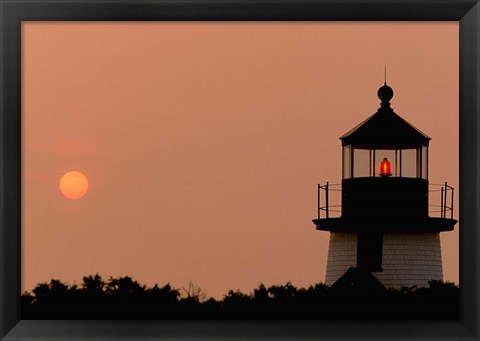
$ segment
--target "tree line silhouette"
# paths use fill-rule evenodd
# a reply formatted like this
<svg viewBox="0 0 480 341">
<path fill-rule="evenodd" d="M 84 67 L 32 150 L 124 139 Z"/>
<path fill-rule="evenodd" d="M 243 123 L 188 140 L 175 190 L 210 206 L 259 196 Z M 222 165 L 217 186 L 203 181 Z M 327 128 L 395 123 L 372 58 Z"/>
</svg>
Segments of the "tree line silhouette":
<svg viewBox="0 0 480 341">
<path fill-rule="evenodd" d="M 431 281 L 428 287 L 404 287 L 400 290 L 388 289 L 382 290 L 358 287 L 330 287 L 322 283 L 312 285 L 307 288 L 297 288 L 290 283 L 267 287 L 261 284 L 250 293 L 231 290 L 219 300 L 208 297 L 206 291 L 192 283 L 186 288 L 177 289 L 170 285 L 147 287 L 127 276 L 105 279 L 98 274 L 83 277 L 83 282 L 78 285 L 68 285 L 55 279 L 39 284 L 30 292 L 26 292 L 21 296 L 22 304 L 22 319 L 256 319 L 383 319 L 458 319 L 458 303 L 459 287 L 449 282 Z"/>
</svg>

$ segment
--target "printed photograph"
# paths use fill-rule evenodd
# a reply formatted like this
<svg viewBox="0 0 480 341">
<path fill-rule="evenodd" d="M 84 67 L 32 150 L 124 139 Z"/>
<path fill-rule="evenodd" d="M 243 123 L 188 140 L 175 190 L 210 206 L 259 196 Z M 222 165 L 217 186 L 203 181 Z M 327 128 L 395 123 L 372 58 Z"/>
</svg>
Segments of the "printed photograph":
<svg viewBox="0 0 480 341">
<path fill-rule="evenodd" d="M 67 22 L 23 21 L 22 26 L 22 319 L 197 319 L 406 320 L 459 319 L 459 267 L 459 22 L 159 22 Z"/>
</svg>

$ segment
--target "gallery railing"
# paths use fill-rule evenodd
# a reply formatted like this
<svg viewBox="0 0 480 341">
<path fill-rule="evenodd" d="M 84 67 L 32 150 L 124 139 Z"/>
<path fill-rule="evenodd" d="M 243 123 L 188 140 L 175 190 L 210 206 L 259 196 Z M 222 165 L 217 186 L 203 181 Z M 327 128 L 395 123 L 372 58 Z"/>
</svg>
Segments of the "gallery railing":
<svg viewBox="0 0 480 341">
<path fill-rule="evenodd" d="M 429 216 L 444 218 L 448 218 L 453 219 L 454 189 L 445 182 L 444 184 L 429 184 L 429 188 L 428 192 L 429 198 L 428 212 Z M 318 219 L 327 219 L 329 218 L 340 217 L 342 213 L 341 197 L 342 189 L 341 184 L 331 184 L 327 182 L 323 185 L 318 183 L 318 206 Z"/>
<path fill-rule="evenodd" d="M 341 195 L 342 189 L 341 184 L 330 184 L 327 181 L 325 185 L 318 184 L 318 219 L 337 217 L 341 216 L 342 209 L 341 202 Z M 335 196 L 332 199 L 332 194 Z M 332 205 L 331 203 L 335 203 Z"/>
<path fill-rule="evenodd" d="M 446 181 L 444 184 L 429 184 L 429 215 L 443 218 L 447 218 L 447 214 L 451 218 L 449 219 L 453 219 L 454 187 L 449 186 Z M 440 201 L 440 205 L 436 204 L 430 204 L 433 202 L 437 202 Z"/>
</svg>

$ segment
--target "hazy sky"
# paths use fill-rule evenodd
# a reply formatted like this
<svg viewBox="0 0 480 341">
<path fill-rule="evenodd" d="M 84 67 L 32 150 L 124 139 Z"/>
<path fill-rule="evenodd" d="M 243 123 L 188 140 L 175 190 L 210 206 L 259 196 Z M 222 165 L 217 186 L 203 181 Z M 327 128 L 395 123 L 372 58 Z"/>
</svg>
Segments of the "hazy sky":
<svg viewBox="0 0 480 341">
<path fill-rule="evenodd" d="M 317 183 L 341 182 L 341 146 L 339 137 L 379 109 L 377 90 L 384 82 L 384 68 L 387 64 L 387 81 L 395 93 L 391 103 L 395 112 L 431 137 L 428 179 L 433 183 L 447 182 L 454 187 L 458 204 L 458 106 L 458 22 L 151 22 L 23 22 L 22 111 L 23 136 L 22 259 L 23 290 L 31 290 L 37 283 L 56 278 L 71 284 L 81 282 L 82 276 L 98 273 L 104 277 L 128 275 L 147 285 L 171 283 L 176 288 L 186 287 L 191 280 L 211 296 L 220 297 L 232 288 L 248 292 L 259 285 L 285 284 L 288 280 L 297 287 L 324 281 L 329 233 L 315 230 Z M 458 223 L 454 232 L 441 233 L 445 280 L 458 282 Z M 66 199 L 59 190 L 59 178 L 70 169 L 85 173 L 91 185 L 86 196 L 77 200 Z"/>
</svg>

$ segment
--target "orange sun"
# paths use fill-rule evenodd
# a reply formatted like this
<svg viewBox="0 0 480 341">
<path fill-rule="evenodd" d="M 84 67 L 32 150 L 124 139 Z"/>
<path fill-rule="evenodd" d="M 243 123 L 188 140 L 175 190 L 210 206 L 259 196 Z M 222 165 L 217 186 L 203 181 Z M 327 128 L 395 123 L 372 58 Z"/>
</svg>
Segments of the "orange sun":
<svg viewBox="0 0 480 341">
<path fill-rule="evenodd" d="M 76 171 L 69 171 L 62 176 L 60 180 L 59 186 L 60 190 L 65 197 L 71 199 L 78 199 L 82 197 L 87 193 L 88 189 L 88 180 L 83 173 Z"/>
</svg>

